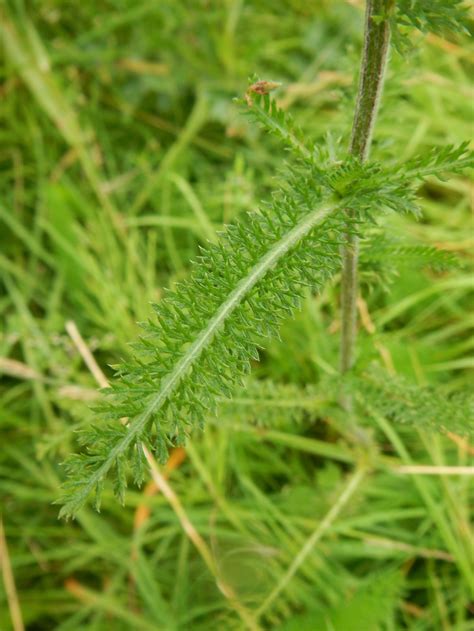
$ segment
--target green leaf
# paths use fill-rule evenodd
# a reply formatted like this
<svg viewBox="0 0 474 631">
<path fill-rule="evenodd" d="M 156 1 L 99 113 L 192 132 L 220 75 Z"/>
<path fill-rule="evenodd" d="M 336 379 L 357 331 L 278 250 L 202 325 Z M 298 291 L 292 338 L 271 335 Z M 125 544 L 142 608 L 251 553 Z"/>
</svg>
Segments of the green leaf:
<svg viewBox="0 0 474 631">
<path fill-rule="evenodd" d="M 471 391 L 461 390 L 446 396 L 440 387 L 428 386 L 420 386 L 401 376 L 389 374 L 379 366 L 372 366 L 361 373 L 346 377 L 346 384 L 351 390 L 364 408 L 369 406 L 393 422 L 428 428 L 444 432 L 449 431 L 464 435 L 474 435 L 474 395 Z"/>
<path fill-rule="evenodd" d="M 343 162 L 320 161 L 330 153 L 320 149 L 302 157 L 297 144 L 295 158 L 284 166 L 284 179 L 280 190 L 256 212 L 247 214 L 241 221 L 228 227 L 217 242 L 202 250 L 190 279 L 179 285 L 154 307 L 155 317 L 143 324 L 144 335 L 133 346 L 134 354 L 130 362 L 120 365 L 107 399 L 99 410 L 104 420 L 80 434 L 83 451 L 66 462 L 67 479 L 60 516 L 73 516 L 92 493 L 96 493 L 96 507 L 100 506 L 100 495 L 106 476 L 113 477 L 115 494 L 123 502 L 130 467 L 138 484 L 144 477 L 140 452 L 142 442 L 154 451 L 159 461 L 165 462 L 170 445 L 182 445 L 190 431 L 202 428 L 206 417 L 214 412 L 221 397 L 229 397 L 257 359 L 262 339 L 277 336 L 281 324 L 299 306 L 306 285 L 319 290 L 340 268 L 339 248 L 348 229 L 356 233 L 364 222 L 372 221 L 385 210 L 417 213 L 415 184 L 411 181 L 448 165 L 453 168 L 464 152 L 448 151 L 430 155 L 407 170 L 402 167 L 387 169 L 376 163 L 362 163 L 350 157 Z M 292 145 L 293 128 L 288 129 L 288 119 L 264 96 L 265 128 L 288 130 L 279 135 Z M 349 226 L 346 209 L 353 210 Z"/>
<path fill-rule="evenodd" d="M 413 27 L 423 32 L 432 32 L 441 35 L 449 31 L 458 31 L 468 33 L 470 24 L 468 4 L 463 0 L 398 0 L 397 5 L 397 11 L 395 17 L 396 22 L 400 25 Z"/>
<path fill-rule="evenodd" d="M 136 346 L 135 361 L 119 369 L 120 380 L 114 383 L 103 411 L 111 420 L 88 430 L 80 437 L 87 445 L 86 453 L 72 458 L 66 465 L 69 476 L 61 516 L 73 515 L 83 505 L 90 493 L 98 488 L 108 473 L 120 474 L 116 489 L 117 496 L 123 498 L 124 484 L 122 463 L 141 441 L 148 440 L 163 461 L 167 456 L 166 444 L 181 444 L 190 428 L 202 426 L 206 415 L 216 407 L 216 397 L 229 394 L 248 370 L 250 361 L 258 356 L 257 347 L 262 336 L 274 336 L 281 322 L 298 305 L 304 284 L 320 287 L 339 267 L 338 237 L 343 229 L 343 218 L 337 202 L 322 202 L 320 191 L 301 189 L 300 173 L 295 176 L 293 197 L 283 194 L 275 197 L 270 208 L 246 217 L 246 221 L 229 227 L 221 241 L 204 251 L 191 280 L 181 285 L 155 308 L 157 318 L 144 325 L 145 337 Z M 130 418 L 127 428 L 120 424 L 119 418 Z"/>
</svg>

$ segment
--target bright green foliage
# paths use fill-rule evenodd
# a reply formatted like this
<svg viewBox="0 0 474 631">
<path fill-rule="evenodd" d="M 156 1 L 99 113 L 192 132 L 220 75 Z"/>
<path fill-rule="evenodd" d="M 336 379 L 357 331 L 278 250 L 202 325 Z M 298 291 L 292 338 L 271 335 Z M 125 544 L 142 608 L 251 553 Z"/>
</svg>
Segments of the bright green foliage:
<svg viewBox="0 0 474 631">
<path fill-rule="evenodd" d="M 361 264 L 369 267 L 374 263 L 382 263 L 386 266 L 391 266 L 394 271 L 401 266 L 406 265 L 422 267 L 427 266 L 435 271 L 439 272 L 458 267 L 461 265 L 460 261 L 453 253 L 430 246 L 415 244 L 405 244 L 399 240 L 384 238 L 383 235 L 377 234 L 368 240 L 361 254 Z"/>
<path fill-rule="evenodd" d="M 391 571 L 384 574 L 376 574 L 361 582 L 352 594 L 348 594 L 344 600 L 332 608 L 328 608 L 323 611 L 316 610 L 300 616 L 296 616 L 282 626 L 278 627 L 278 631 L 340 631 L 379 631 L 382 625 L 393 619 L 393 613 L 401 596 L 402 578 L 400 574 Z"/>
<path fill-rule="evenodd" d="M 258 124 L 269 133 L 273 135 L 286 144 L 288 148 L 307 159 L 311 153 L 305 142 L 303 132 L 295 123 L 291 114 L 283 110 L 278 106 L 277 102 L 268 95 L 265 95 L 260 98 L 256 97 L 251 97 L 251 105 L 243 110 L 250 119 Z M 256 81 L 258 77 L 253 77 L 252 82 Z M 243 105 L 244 100 L 236 101 Z"/>
<path fill-rule="evenodd" d="M 283 84 L 277 96 L 303 130 L 303 139 L 347 137 L 363 28 L 363 3 L 344 0 L 230 1 L 123 0 L 114 2 L 12 1 L 3 3 L 4 13 L 16 12 L 12 20 L 1 17 L 0 32 L 13 22 L 27 65 L 1 54 L 2 82 L 0 249 L 0 500 L 6 539 L 25 628 L 37 631 L 241 629 L 239 616 L 216 585 L 223 578 L 252 612 L 283 578 L 296 555 L 333 505 L 358 459 L 349 427 L 340 410 L 325 405 L 324 375 L 334 372 L 339 349 L 337 274 L 318 296 L 306 289 L 301 310 L 282 327 L 282 341 L 265 341 L 266 349 L 232 402 L 220 399 L 218 418 L 210 420 L 205 432 L 194 432 L 185 460 L 168 480 L 198 532 L 209 544 L 222 575 L 209 572 L 164 495 L 149 496 L 130 484 L 124 509 L 106 488 L 100 516 L 85 507 L 74 522 L 57 521 L 56 499 L 64 472 L 57 464 L 78 447 L 74 436 L 91 422 L 103 422 L 88 406 L 97 401 L 96 381 L 63 327 L 72 318 L 108 378 L 108 366 L 129 357 L 128 341 L 137 338 L 136 322 L 148 318 L 150 303 L 164 299 L 162 289 L 189 275 L 198 245 L 210 236 L 177 185 L 178 180 L 191 189 L 214 230 L 241 217 L 268 196 L 283 159 L 276 142 L 239 120 L 232 98 L 245 92 L 247 77 L 255 71 Z M 465 527 L 474 506 L 472 476 L 395 475 L 399 465 L 470 465 L 469 441 L 458 442 L 412 425 L 385 421 L 362 410 L 357 422 L 374 424 L 374 466 L 358 492 L 261 619 L 263 629 L 272 629 L 306 612 L 331 613 L 357 593 L 366 576 L 380 577 L 391 567 L 401 568 L 405 585 L 393 618 L 380 623 L 378 631 L 471 631 L 472 545 Z M 429 182 L 418 191 L 424 220 L 395 215 L 363 230 L 368 252 L 380 242 L 375 231 L 394 247 L 393 268 L 400 268 L 389 292 L 361 290 L 376 332 L 360 332 L 357 358 L 363 366 L 384 346 L 398 375 L 436 387 L 447 396 L 472 385 L 472 285 L 470 187 L 466 175 L 444 182 Z M 468 38 L 461 32 L 450 46 L 435 38 L 414 36 L 416 62 L 392 55 L 375 136 L 373 159 L 387 161 L 425 153 L 428 147 L 462 142 L 472 121 Z M 421 267 L 422 258 L 396 254 L 401 246 L 445 248 L 464 264 L 439 274 Z M 8 597 L 0 577 L 0 629 L 11 629 Z M 139 530 L 132 529 L 136 507 L 145 503 L 151 515 Z M 82 133 L 72 139 L 63 125 L 74 112 Z M 107 200 L 127 240 L 117 240 L 106 204 Z M 364 278 L 383 262 L 364 261 Z M 284 410 L 294 393 L 302 407 Z M 51 118 L 45 98 L 61 116 Z M 75 146 L 89 149 L 79 162 Z M 248 392 L 258 403 L 240 401 Z M 253 427 L 262 417 L 266 428 Z"/>
<path fill-rule="evenodd" d="M 363 409 L 373 409 L 392 422 L 412 425 L 421 428 L 435 429 L 439 431 L 452 431 L 457 433 L 474 435 L 474 396 L 471 390 L 463 389 L 451 394 L 446 394 L 438 387 L 417 385 L 402 376 L 389 374 L 379 366 L 373 366 L 359 373 L 345 378 L 345 385 L 355 394 Z"/>
<path fill-rule="evenodd" d="M 224 400 L 220 411 L 225 417 L 229 416 L 234 420 L 252 423 L 259 427 L 292 427 L 302 424 L 304 420 L 312 417 L 328 399 L 322 395 L 319 388 L 311 385 L 299 386 L 295 384 L 277 384 L 267 380 L 250 379 L 246 382 L 244 388 L 235 391 L 231 400 Z"/>
<path fill-rule="evenodd" d="M 250 371 L 250 360 L 258 358 L 258 341 L 261 336 L 275 335 L 282 320 L 298 303 L 303 283 L 319 286 L 339 267 L 338 238 L 342 228 L 335 202 L 320 209 L 323 192 L 306 187 L 307 173 L 294 172 L 290 187 L 291 195 L 284 193 L 275 197 L 270 207 L 229 228 L 220 242 L 204 251 L 190 281 L 178 286 L 156 309 L 156 319 L 144 325 L 145 334 L 136 348 L 136 361 L 120 368 L 121 380 L 113 385 L 111 395 L 115 405 L 103 411 L 112 419 L 109 423 L 92 428 L 82 439 L 89 445 L 88 453 L 75 455 L 66 466 L 71 479 L 68 486 L 73 493 L 63 510 L 63 514 L 73 513 L 80 507 L 92 489 L 99 493 L 104 475 L 114 468 L 117 494 L 122 498 L 125 486 L 124 468 L 126 459 L 133 452 L 136 482 L 143 480 L 143 458 L 140 446 L 142 441 L 154 448 L 161 462 L 166 459 L 168 443 L 182 444 L 188 428 L 202 426 L 205 414 L 215 406 L 216 395 L 229 395 L 241 376 Z M 118 422 L 123 416 L 132 419 L 128 428 Z"/>
<path fill-rule="evenodd" d="M 442 34 L 448 31 L 459 31 L 468 32 L 469 20 L 469 11 L 467 2 L 463 0 L 398 0 L 397 5 L 397 10 L 395 18 L 398 24 L 405 26 L 410 26 L 422 31 L 430 31 L 434 33 Z"/>
<path fill-rule="evenodd" d="M 401 270 L 406 269 L 410 270 L 427 268 L 437 273 L 442 273 L 450 270 L 462 268 L 462 261 L 451 252 L 427 245 L 407 243 L 402 239 L 389 238 L 384 235 L 381 229 L 377 229 L 362 242 L 359 259 L 359 276 L 361 284 L 370 291 L 377 289 L 388 291 L 397 277 L 399 277 Z"/>
<path fill-rule="evenodd" d="M 466 169 L 474 167 L 474 152 L 469 149 L 469 142 L 465 141 L 458 146 L 449 145 L 439 148 L 434 148 L 418 157 L 410 160 L 398 167 L 398 172 L 405 177 L 411 177 L 422 180 L 422 179 L 430 176 L 434 176 L 440 179 L 448 173 L 459 173 Z"/>
<path fill-rule="evenodd" d="M 87 453 L 73 456 L 66 467 L 70 476 L 68 488 L 73 491 L 63 510 L 63 514 L 74 513 L 94 489 L 98 494 L 104 475 L 114 468 L 117 494 L 122 498 L 125 487 L 124 467 L 126 459 L 133 450 L 135 478 L 139 484 L 143 478 L 143 458 L 140 446 L 142 441 L 153 447 L 161 461 L 166 460 L 168 443 L 182 444 L 188 428 L 202 426 L 205 414 L 214 408 L 216 396 L 229 396 L 241 376 L 249 372 L 251 359 L 258 359 L 258 340 L 263 336 L 274 336 L 283 318 L 297 306 L 303 285 L 321 286 L 338 267 L 339 259 L 338 247 L 342 226 L 337 203 L 321 207 L 323 191 L 307 187 L 307 173 L 298 169 L 293 176 L 289 191 L 275 196 L 270 207 L 229 228 L 220 242 L 204 251 L 190 281 L 182 284 L 156 308 L 156 319 L 144 325 L 146 333 L 136 347 L 135 363 L 120 367 L 121 380 L 112 386 L 113 407 L 104 411 L 112 420 L 107 424 L 92 428 L 82 438 L 89 446 Z M 133 418 L 128 428 L 118 422 L 123 417 Z"/>
<path fill-rule="evenodd" d="M 253 421 L 264 426 L 276 426 L 278 422 L 278 407 L 285 411 L 291 422 L 301 423 L 311 412 L 320 412 L 329 405 L 337 402 L 342 388 L 356 397 L 361 409 L 361 419 L 367 410 L 376 412 L 392 422 L 444 432 L 449 431 L 463 435 L 474 436 L 474 395 L 470 389 L 459 389 L 452 393 L 446 393 L 439 387 L 418 385 L 403 376 L 390 374 L 381 365 L 373 364 L 366 369 L 346 375 L 342 381 L 339 376 L 329 377 L 321 382 L 318 388 L 299 388 L 295 386 L 276 386 L 263 382 L 254 382 L 248 399 L 236 393 L 237 400 L 228 404 L 225 409 L 246 421 Z"/>
<path fill-rule="evenodd" d="M 229 397 L 241 378 L 250 371 L 252 360 L 257 360 L 262 337 L 275 337 L 283 320 L 297 308 L 305 285 L 317 290 L 339 269 L 339 248 L 344 230 L 343 209 L 354 209 L 353 228 L 372 219 L 383 210 L 418 213 L 412 179 L 441 171 L 444 163 L 449 170 L 456 169 L 457 160 L 464 168 L 466 147 L 444 151 L 440 157 L 433 155 L 413 161 L 406 176 L 404 168 L 394 169 L 394 175 L 377 164 L 361 164 L 353 158 L 344 163 L 321 163 L 318 159 L 324 152 L 315 152 L 313 158 L 298 159 L 286 165 L 283 186 L 259 211 L 228 227 L 218 243 L 203 249 L 190 280 L 178 285 L 155 309 L 156 317 L 143 325 L 145 333 L 134 347 L 135 359 L 117 368 L 119 379 L 112 384 L 108 400 L 100 411 L 106 421 L 83 432 L 80 438 L 87 450 L 71 457 L 66 466 L 68 478 L 61 516 L 74 515 L 93 491 L 98 509 L 105 476 L 113 475 L 115 494 L 123 501 L 127 480 L 127 467 L 131 460 L 135 482 L 140 485 L 146 475 L 141 443 L 151 448 L 161 462 L 166 461 L 169 445 L 182 445 L 189 431 L 203 426 L 206 415 L 216 410 L 217 397 Z M 268 97 L 262 97 L 268 117 L 267 127 L 274 131 L 274 116 L 278 125 L 285 124 L 278 109 L 270 104 Z"/>
</svg>

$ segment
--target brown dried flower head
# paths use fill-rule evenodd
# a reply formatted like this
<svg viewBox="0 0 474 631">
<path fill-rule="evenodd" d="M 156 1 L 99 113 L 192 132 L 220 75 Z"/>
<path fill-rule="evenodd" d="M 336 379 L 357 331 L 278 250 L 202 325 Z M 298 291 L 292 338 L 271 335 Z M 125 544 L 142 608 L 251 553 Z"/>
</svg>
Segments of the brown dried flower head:
<svg viewBox="0 0 474 631">
<path fill-rule="evenodd" d="M 245 94 L 245 99 L 248 105 L 252 107 L 253 103 L 251 96 L 253 94 L 265 95 L 269 93 L 279 87 L 281 83 L 271 81 L 261 80 L 256 82 L 249 86 Z"/>
</svg>

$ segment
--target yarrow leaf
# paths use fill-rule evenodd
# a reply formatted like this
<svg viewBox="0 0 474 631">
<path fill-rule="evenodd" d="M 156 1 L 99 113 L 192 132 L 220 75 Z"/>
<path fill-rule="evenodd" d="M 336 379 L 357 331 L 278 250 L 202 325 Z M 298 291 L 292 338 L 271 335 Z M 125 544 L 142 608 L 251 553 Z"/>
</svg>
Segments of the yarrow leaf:
<svg viewBox="0 0 474 631">
<path fill-rule="evenodd" d="M 439 387 L 429 386 L 419 386 L 403 376 L 389 374 L 379 366 L 372 366 L 359 373 L 354 373 L 345 378 L 345 386 L 352 391 L 363 408 L 372 408 L 392 422 L 410 425 L 421 428 L 435 429 L 442 432 L 451 431 L 463 435 L 474 435 L 474 394 L 466 389 L 445 395 Z"/>
<path fill-rule="evenodd" d="M 320 162 L 319 156 L 328 155 L 323 151 L 313 151 L 303 157 L 297 145 L 292 160 L 284 165 L 284 180 L 280 189 L 260 209 L 227 228 L 218 241 L 202 249 L 189 280 L 177 285 L 154 309 L 156 315 L 143 325 L 144 334 L 135 344 L 132 359 L 117 368 L 117 375 L 99 412 L 104 420 L 82 432 L 79 437 L 83 450 L 65 463 L 67 478 L 60 516 L 74 516 L 91 494 L 95 494 L 95 507 L 100 508 L 100 497 L 106 476 L 113 477 L 115 495 L 123 502 L 129 471 L 138 485 L 143 481 L 145 468 L 142 445 L 153 451 L 160 462 L 166 461 L 169 445 L 182 445 L 191 429 L 202 428 L 207 416 L 215 412 L 218 401 L 223 397 L 229 397 L 257 359 L 262 339 L 276 336 L 283 321 L 298 307 L 308 285 L 316 291 L 340 269 L 340 246 L 347 231 L 358 232 L 362 223 L 373 221 L 383 211 L 416 212 L 414 174 L 348 158 L 345 162 Z M 263 98 L 268 116 L 263 117 L 263 125 L 271 131 L 288 123 L 268 100 L 269 96 L 256 94 L 255 100 Z M 433 156 L 424 171 L 441 168 L 442 161 Z M 280 135 L 286 143 L 294 135 L 292 129 Z M 345 211 L 349 207 L 353 211 L 350 224 Z M 415 164 L 412 170 L 423 174 L 422 167 Z"/>
<path fill-rule="evenodd" d="M 442 35 L 448 31 L 457 31 L 469 33 L 469 9 L 467 3 L 463 0 L 397 0 L 395 19 L 399 25 L 413 27 L 423 32 L 431 32 Z"/>
<path fill-rule="evenodd" d="M 303 157 L 308 158 L 311 152 L 306 144 L 302 130 L 298 127 L 289 113 L 280 108 L 275 100 L 265 93 L 261 95 L 257 94 L 245 100 L 237 100 L 237 103 L 244 104 L 248 106 L 244 111 L 248 118 L 285 143 L 287 147 Z"/>
<path fill-rule="evenodd" d="M 233 394 L 231 400 L 227 399 L 222 401 L 219 414 L 219 418 L 231 419 L 237 422 L 254 425 L 263 428 L 293 428 L 303 423 L 305 419 L 313 418 L 324 409 L 329 397 L 322 396 L 318 388 L 314 385 L 301 386 L 296 384 L 287 383 L 283 384 L 270 381 L 248 378 L 243 388 L 238 388 Z"/>
<path fill-rule="evenodd" d="M 160 460 L 166 460 L 168 444 L 182 444 L 189 428 L 202 426 L 205 416 L 214 408 L 217 395 L 229 396 L 241 376 L 250 371 L 250 361 L 258 358 L 259 339 L 263 336 L 274 336 L 284 318 L 298 305 L 304 283 L 319 288 L 339 267 L 339 236 L 344 226 L 337 202 L 323 201 L 317 192 L 307 189 L 298 175 L 294 184 L 293 196 L 283 195 L 276 197 L 268 208 L 247 216 L 246 221 L 230 226 L 221 241 L 204 251 L 190 281 L 181 285 L 155 308 L 157 318 L 144 325 L 145 335 L 136 347 L 134 361 L 119 368 L 119 379 L 112 385 L 104 412 L 111 420 L 85 431 L 80 440 L 88 445 L 86 452 L 66 463 L 68 478 L 62 516 L 75 514 L 91 492 L 97 492 L 108 472 L 120 479 L 115 491 L 122 498 L 124 489 L 123 464 L 139 443 L 143 441 L 154 450 Z M 127 426 L 120 425 L 119 418 L 130 418 Z"/>
</svg>

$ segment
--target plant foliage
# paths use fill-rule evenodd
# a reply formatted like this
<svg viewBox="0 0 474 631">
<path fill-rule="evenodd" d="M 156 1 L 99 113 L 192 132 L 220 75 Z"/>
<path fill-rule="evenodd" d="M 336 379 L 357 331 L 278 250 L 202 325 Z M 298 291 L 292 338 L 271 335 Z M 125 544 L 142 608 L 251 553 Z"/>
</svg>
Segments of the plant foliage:
<svg viewBox="0 0 474 631">
<path fill-rule="evenodd" d="M 318 387 L 310 385 L 300 386 L 296 384 L 281 384 L 266 380 L 249 379 L 245 382 L 245 387 L 234 392 L 231 399 L 222 400 L 222 412 L 224 416 L 246 423 L 252 423 L 259 427 L 268 428 L 283 427 L 288 428 L 303 424 L 304 420 L 317 415 L 327 401 L 327 397 L 322 397 Z"/>
<path fill-rule="evenodd" d="M 396 21 L 399 25 L 413 27 L 424 32 L 432 32 L 438 34 L 442 34 L 448 31 L 454 31 L 469 32 L 469 11 L 468 4 L 463 0 L 398 0 L 397 5 L 397 10 L 395 16 Z"/>
<path fill-rule="evenodd" d="M 61 516 L 74 515 L 94 491 L 98 509 L 105 477 L 111 473 L 116 495 L 123 501 L 127 480 L 127 469 L 131 461 L 135 483 L 141 484 L 146 474 L 142 443 L 153 450 L 161 462 L 166 461 L 169 445 L 182 445 L 189 430 L 202 427 L 206 416 L 214 411 L 219 397 L 228 397 L 259 356 L 258 351 L 262 338 L 277 336 L 281 322 L 298 307 L 306 284 L 317 290 L 340 268 L 339 249 L 346 226 L 344 209 L 354 210 L 350 230 L 357 231 L 362 222 L 373 221 L 383 210 L 417 213 L 416 180 L 432 174 L 465 166 L 466 147 L 453 148 L 415 160 L 408 169 L 396 168 L 390 171 L 375 163 L 362 164 L 352 157 L 342 162 L 323 161 L 328 152 L 315 150 L 303 158 L 298 144 L 295 154 L 286 165 L 282 186 L 258 212 L 251 213 L 238 223 L 229 226 L 216 244 L 210 244 L 203 250 L 190 279 L 169 292 L 161 303 L 154 306 L 155 317 L 143 325 L 144 334 L 134 346 L 134 359 L 118 367 L 117 376 L 100 411 L 104 420 L 81 433 L 82 453 L 75 454 L 66 462 L 67 478 Z M 253 114 L 271 132 L 285 128 L 286 119 L 267 94 L 255 97 L 258 102 Z M 286 133 L 278 134 L 294 149 L 293 128 Z"/>
<path fill-rule="evenodd" d="M 403 584 L 402 575 L 393 571 L 377 574 L 361 582 L 353 592 L 342 602 L 338 602 L 336 606 L 329 607 L 324 610 L 315 610 L 295 617 L 277 628 L 281 631 L 312 631 L 316 629 L 336 631 L 378 631 L 384 623 L 393 618 L 393 613 L 400 598 Z"/>
<path fill-rule="evenodd" d="M 355 395 L 363 408 L 375 410 L 392 422 L 410 425 L 421 428 L 428 428 L 444 432 L 448 430 L 459 434 L 474 435 L 474 394 L 470 391 L 463 389 L 447 395 L 439 387 L 431 386 L 420 386 L 399 375 L 391 375 L 379 367 L 371 367 L 357 375 L 353 375 L 347 379 L 346 383 Z"/>
</svg>

